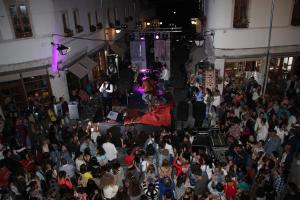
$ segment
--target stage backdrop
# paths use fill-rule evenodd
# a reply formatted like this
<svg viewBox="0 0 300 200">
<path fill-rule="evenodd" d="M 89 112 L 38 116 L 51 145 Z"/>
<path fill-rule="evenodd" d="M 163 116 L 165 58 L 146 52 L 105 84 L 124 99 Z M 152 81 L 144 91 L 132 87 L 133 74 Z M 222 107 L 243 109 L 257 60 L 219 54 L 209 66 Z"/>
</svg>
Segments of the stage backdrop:
<svg viewBox="0 0 300 200">
<path fill-rule="evenodd" d="M 162 64 L 166 64 L 168 69 L 170 69 L 170 40 L 168 39 L 164 40 L 154 40 L 154 55 L 155 59 L 157 57 L 159 62 L 160 61 Z"/>
<path fill-rule="evenodd" d="M 131 41 L 130 43 L 130 47 L 131 61 L 132 65 L 137 67 L 138 69 L 141 68 L 146 68 L 147 66 L 146 56 L 146 52 L 145 41 L 144 40 L 140 40 L 138 41 Z"/>
</svg>

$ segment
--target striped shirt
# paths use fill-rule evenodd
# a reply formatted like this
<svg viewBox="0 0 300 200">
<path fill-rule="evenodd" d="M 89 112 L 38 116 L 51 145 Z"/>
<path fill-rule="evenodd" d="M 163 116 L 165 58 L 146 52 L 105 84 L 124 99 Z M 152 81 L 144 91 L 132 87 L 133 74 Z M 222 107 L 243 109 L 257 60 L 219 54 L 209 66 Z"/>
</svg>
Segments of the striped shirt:
<svg viewBox="0 0 300 200">
<path fill-rule="evenodd" d="M 159 188 L 159 183 L 157 179 L 156 182 L 154 184 L 154 189 L 151 193 L 151 191 L 149 191 L 148 186 L 146 182 L 143 182 L 142 185 L 144 193 L 147 198 L 147 200 L 158 200 Z"/>
</svg>

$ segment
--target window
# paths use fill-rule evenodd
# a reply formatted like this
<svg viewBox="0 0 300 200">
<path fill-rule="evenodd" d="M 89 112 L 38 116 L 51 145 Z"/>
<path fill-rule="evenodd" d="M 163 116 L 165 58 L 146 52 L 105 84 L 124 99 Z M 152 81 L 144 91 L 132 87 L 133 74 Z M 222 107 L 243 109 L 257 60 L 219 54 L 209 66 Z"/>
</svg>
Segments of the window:
<svg viewBox="0 0 300 200">
<path fill-rule="evenodd" d="M 69 24 L 69 20 L 67 11 L 66 11 L 62 13 L 62 17 L 64 32 L 66 36 L 73 36 L 73 32 L 70 28 Z"/>
<path fill-rule="evenodd" d="M 248 0 L 235 0 L 234 11 L 233 27 L 236 28 L 248 28 L 249 22 L 247 14 L 248 10 Z"/>
<path fill-rule="evenodd" d="M 73 11 L 73 15 L 75 27 L 76 32 L 79 33 L 83 31 L 83 28 L 80 24 L 79 11 L 78 9 L 74 9 Z"/>
<path fill-rule="evenodd" d="M 285 57 L 284 59 L 283 70 L 284 72 L 288 72 L 291 71 L 293 63 L 293 59 L 295 58 L 291 57 Z"/>
<path fill-rule="evenodd" d="M 281 72 L 285 73 L 285 74 L 291 71 L 294 63 L 294 57 L 282 57 L 278 58 L 272 58 L 270 64 L 270 71 Z"/>
<path fill-rule="evenodd" d="M 29 14 L 29 7 L 26 0 L 20 0 L 18 1 L 10 1 L 12 2 L 8 4 L 9 11 L 11 18 L 16 38 L 21 38 L 32 37 L 32 31 Z"/>
<path fill-rule="evenodd" d="M 92 17 L 90 11 L 88 14 L 88 21 L 90 29 L 90 32 L 95 32 L 96 31 L 96 27 L 92 24 Z"/>
<path fill-rule="evenodd" d="M 299 26 L 300 24 L 300 0 L 294 0 L 294 5 L 292 19 L 291 24 L 294 26 Z"/>
</svg>

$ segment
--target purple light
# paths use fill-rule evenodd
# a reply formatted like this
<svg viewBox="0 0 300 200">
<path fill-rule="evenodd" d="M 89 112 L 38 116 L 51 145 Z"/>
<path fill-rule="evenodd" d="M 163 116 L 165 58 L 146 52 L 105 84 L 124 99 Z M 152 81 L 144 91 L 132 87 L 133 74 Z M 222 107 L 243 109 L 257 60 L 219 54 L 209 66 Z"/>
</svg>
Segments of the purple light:
<svg viewBox="0 0 300 200">
<path fill-rule="evenodd" d="M 155 36 L 155 40 L 156 38 L 158 40 L 160 37 L 157 33 Z"/>
<path fill-rule="evenodd" d="M 147 68 L 138 69 L 140 70 L 138 71 L 143 73 L 148 71 L 148 69 Z"/>
<path fill-rule="evenodd" d="M 136 85 L 133 89 L 134 92 L 139 94 L 143 94 L 144 93 L 144 89 L 141 87 L 137 86 Z"/>
<path fill-rule="evenodd" d="M 141 38 L 140 36 L 140 40 L 145 40 L 145 37 L 142 36 Z"/>
<path fill-rule="evenodd" d="M 58 52 L 55 46 L 53 46 L 52 49 L 52 58 L 51 69 L 52 73 L 57 73 L 58 71 Z"/>
</svg>

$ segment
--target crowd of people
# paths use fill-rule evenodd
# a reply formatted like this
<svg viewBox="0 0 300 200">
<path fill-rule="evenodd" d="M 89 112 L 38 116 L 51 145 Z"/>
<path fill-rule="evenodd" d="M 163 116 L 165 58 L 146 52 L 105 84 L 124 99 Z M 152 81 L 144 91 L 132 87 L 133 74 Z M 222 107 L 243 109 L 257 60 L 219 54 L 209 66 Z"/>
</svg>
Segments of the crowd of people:
<svg viewBox="0 0 300 200">
<path fill-rule="evenodd" d="M 259 84 L 252 78 L 242 85 L 236 86 L 229 83 L 225 86 L 222 95 L 218 91 L 204 90 L 200 84 L 193 90 L 194 116 L 196 120 L 196 127 L 191 127 L 184 130 L 172 130 L 168 127 L 161 127 L 160 131 L 150 132 L 138 131 L 135 125 L 126 125 L 124 132 L 115 132 L 110 129 L 105 133 L 101 133 L 95 122 L 91 119 L 86 126 L 78 123 L 71 127 L 63 125 L 60 120 L 56 120 L 43 132 L 36 130 L 32 120 L 32 115 L 20 116 L 8 107 L 3 108 L 4 114 L 0 118 L 0 147 L 1 151 L 0 172 L 1 199 L 31 200 L 54 199 L 76 199 L 85 200 L 89 199 L 134 200 L 233 200 L 237 199 L 274 200 L 282 199 L 287 200 L 300 199 L 299 193 L 300 179 L 293 179 L 292 168 L 293 160 L 297 159 L 300 149 L 300 129 L 299 125 L 300 85 L 299 79 L 294 80 L 287 90 L 284 97 L 273 96 L 269 92 L 262 98 Z M 220 128 L 220 134 L 225 136 L 228 147 L 224 160 L 219 160 L 210 152 L 204 151 L 193 146 L 193 139 L 198 130 L 202 128 L 203 120 L 208 119 Z M 109 84 L 105 83 L 99 89 L 101 93 L 113 90 Z M 112 108 L 108 101 L 106 113 Z M 102 94 L 108 97 L 111 101 L 110 94 Z M 164 87 L 168 81 L 163 79 Z M 66 107 L 63 115 L 67 114 Z M 200 115 L 196 112 L 201 109 Z"/>
</svg>

